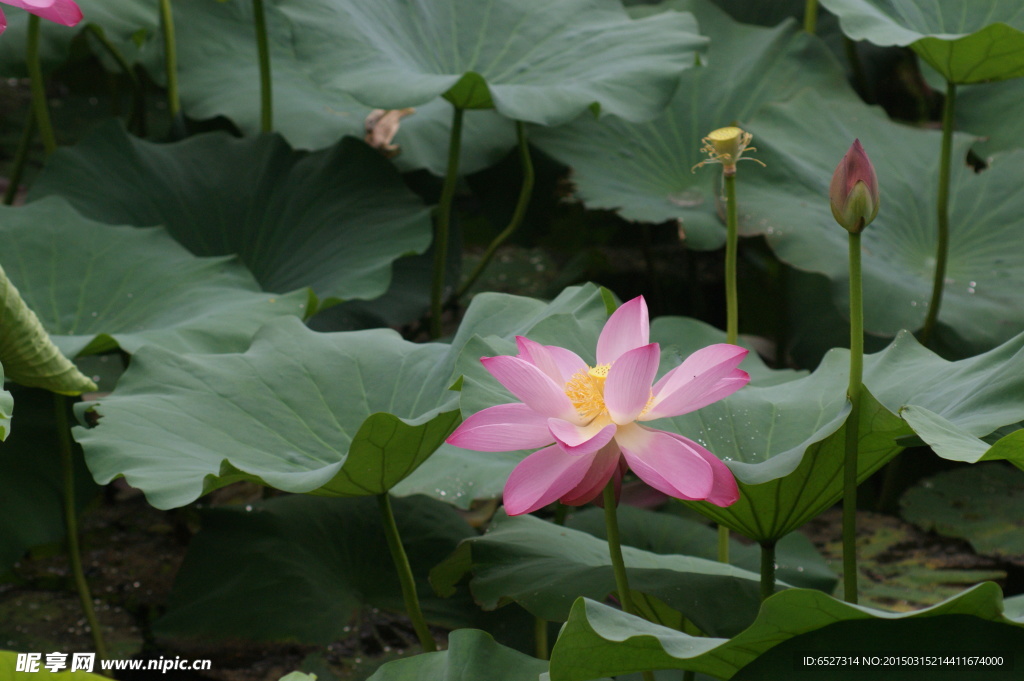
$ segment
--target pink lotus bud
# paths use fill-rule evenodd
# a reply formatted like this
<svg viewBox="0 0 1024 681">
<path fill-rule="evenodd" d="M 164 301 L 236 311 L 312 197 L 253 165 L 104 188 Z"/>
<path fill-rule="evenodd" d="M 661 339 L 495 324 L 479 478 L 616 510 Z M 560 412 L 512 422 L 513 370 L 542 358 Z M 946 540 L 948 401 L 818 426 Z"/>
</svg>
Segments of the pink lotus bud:
<svg viewBox="0 0 1024 681">
<path fill-rule="evenodd" d="M 860 233 L 877 216 L 879 205 L 879 194 L 876 173 L 859 140 L 855 140 L 836 168 L 830 184 L 830 198 L 832 213 L 838 223 L 851 233 Z"/>
</svg>

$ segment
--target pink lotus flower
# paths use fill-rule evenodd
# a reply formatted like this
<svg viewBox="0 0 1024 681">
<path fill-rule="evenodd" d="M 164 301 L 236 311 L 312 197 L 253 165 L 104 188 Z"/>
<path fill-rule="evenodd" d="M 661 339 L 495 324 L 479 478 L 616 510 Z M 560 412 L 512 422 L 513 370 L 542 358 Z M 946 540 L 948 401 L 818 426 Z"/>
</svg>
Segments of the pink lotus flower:
<svg viewBox="0 0 1024 681">
<path fill-rule="evenodd" d="M 23 9 L 44 19 L 67 26 L 73 26 L 79 22 L 83 16 L 81 11 L 77 4 L 71 0 L 0 0 L 4 4 Z M 0 34 L 7 28 L 6 19 L 2 11 L 0 11 Z"/>
<path fill-rule="evenodd" d="M 448 444 L 479 451 L 505 451 L 543 447 L 523 460 L 511 473 L 504 490 L 505 509 L 510 516 L 529 513 L 557 500 L 577 506 L 596 498 L 612 478 L 619 480 L 626 467 L 655 489 L 680 499 L 707 501 L 725 507 L 738 500 L 738 489 L 732 473 L 724 463 L 696 442 L 675 434 L 643 426 L 642 422 L 685 414 L 730 395 L 750 381 L 747 373 L 736 368 L 748 351 L 732 344 L 717 344 L 697 351 L 652 386 L 661 357 L 658 343 L 649 343 L 648 309 L 642 296 L 622 305 L 606 322 L 597 344 L 597 366 L 590 367 L 572 351 L 517 337 L 519 355 L 481 358 L 484 367 L 522 402 L 493 406 L 468 417 L 448 439 Z"/>
</svg>

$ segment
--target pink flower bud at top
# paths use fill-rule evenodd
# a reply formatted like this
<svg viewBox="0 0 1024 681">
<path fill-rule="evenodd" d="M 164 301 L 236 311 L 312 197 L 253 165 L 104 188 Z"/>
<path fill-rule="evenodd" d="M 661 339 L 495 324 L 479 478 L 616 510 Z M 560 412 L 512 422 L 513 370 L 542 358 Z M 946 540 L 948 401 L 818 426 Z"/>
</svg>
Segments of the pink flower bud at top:
<svg viewBox="0 0 1024 681">
<path fill-rule="evenodd" d="M 833 215 L 837 222 L 851 233 L 860 233 L 877 216 L 879 205 L 879 194 L 876 173 L 859 140 L 855 140 L 836 168 L 830 184 L 830 202 Z"/>
</svg>

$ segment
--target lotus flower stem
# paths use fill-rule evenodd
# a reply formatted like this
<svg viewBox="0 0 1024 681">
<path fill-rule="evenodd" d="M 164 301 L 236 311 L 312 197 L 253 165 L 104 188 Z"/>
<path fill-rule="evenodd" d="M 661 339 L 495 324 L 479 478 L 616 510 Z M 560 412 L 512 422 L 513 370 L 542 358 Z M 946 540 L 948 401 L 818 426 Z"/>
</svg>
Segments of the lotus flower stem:
<svg viewBox="0 0 1024 681">
<path fill-rule="evenodd" d="M 499 246 L 507 240 L 521 224 L 528 206 L 534 184 L 535 174 L 526 138 L 525 124 L 521 121 L 516 121 L 517 136 L 520 161 L 523 172 L 523 183 L 512 217 L 504 230 L 495 237 L 472 272 L 457 292 L 457 297 L 461 297 L 466 294 L 482 273 L 490 262 Z"/>
<path fill-rule="evenodd" d="M 14 157 L 8 180 L 8 185 L 1 200 L 4 205 L 12 205 L 17 194 L 28 158 L 36 129 L 34 112 L 30 108 Z"/>
<path fill-rule="evenodd" d="M 818 10 L 818 0 L 805 0 L 804 30 L 809 34 L 814 35 L 816 31 L 816 27 Z"/>
<path fill-rule="evenodd" d="M 33 115 L 46 155 L 53 153 L 57 147 L 56 139 L 50 117 L 46 100 L 45 85 L 39 58 L 40 22 L 40 17 L 34 14 L 29 15 L 26 54 L 27 68 L 31 83 Z"/>
<path fill-rule="evenodd" d="M 776 559 L 776 543 L 773 539 L 772 541 L 761 542 L 761 565 L 760 598 L 762 602 L 772 595 L 775 589 Z"/>
<path fill-rule="evenodd" d="M 445 282 L 445 267 L 447 256 L 452 207 L 457 182 L 464 110 L 455 106 L 453 116 L 452 129 L 450 134 L 447 170 L 436 215 L 436 233 L 433 247 L 434 251 L 433 276 L 431 296 L 431 338 L 441 337 L 444 286 Z"/>
<path fill-rule="evenodd" d="M 732 166 L 732 173 L 727 168 L 722 172 L 726 198 L 726 223 L 727 231 L 725 259 L 725 282 L 727 315 L 726 334 L 726 343 L 736 344 L 738 336 L 738 320 L 737 265 L 738 237 L 736 186 L 735 166 Z M 718 534 L 717 555 L 719 562 L 729 563 L 729 528 L 723 525 L 718 525 Z"/>
<path fill-rule="evenodd" d="M 68 397 L 54 393 L 56 425 L 60 446 L 60 455 L 68 558 L 73 576 L 84 614 L 89 625 L 96 655 L 101 660 L 109 659 L 100 624 L 95 611 L 91 594 L 84 572 L 81 558 L 75 498 L 74 468 L 71 437 L 68 416 Z M 109 672 L 104 673 L 109 676 Z"/>
<path fill-rule="evenodd" d="M 169 112 L 172 118 L 176 117 L 181 107 L 178 89 L 175 33 L 172 9 L 170 0 L 160 0 L 160 22 L 163 35 L 168 104 Z"/>
<path fill-rule="evenodd" d="M 259 66 L 261 92 L 261 132 L 268 133 L 273 130 L 272 82 L 271 77 L 270 56 L 266 21 L 263 0 L 253 0 L 253 11 L 257 45 Z"/>
<path fill-rule="evenodd" d="M 943 115 L 941 157 L 937 204 L 937 215 L 938 237 L 936 261 L 931 300 L 920 338 L 922 344 L 928 346 L 937 321 L 943 293 L 949 245 L 949 217 L 948 210 L 951 163 L 952 137 L 954 122 L 956 84 L 948 80 Z"/>
<path fill-rule="evenodd" d="M 615 490 L 615 481 L 611 479 L 605 487 L 603 493 L 603 502 L 608 546 L 613 568 L 620 603 L 624 612 L 634 615 L 638 614 L 632 601 L 621 545 L 617 516 L 617 502 Z M 644 681 L 654 681 L 653 673 L 649 671 L 643 671 Z"/>
<path fill-rule="evenodd" d="M 394 564 L 400 580 L 405 606 L 422 648 L 424 652 L 436 652 L 436 643 L 423 616 L 411 567 L 400 537 L 390 500 L 390 495 L 386 492 L 378 496 L 379 505 L 385 533 Z"/>
<path fill-rule="evenodd" d="M 860 411 L 863 365 L 863 319 L 860 232 L 849 232 L 850 297 L 850 372 L 848 392 L 851 408 L 846 424 L 843 511 L 843 553 L 844 599 L 848 602 L 856 604 L 858 600 L 856 541 L 856 522 L 857 488 Z"/>
</svg>

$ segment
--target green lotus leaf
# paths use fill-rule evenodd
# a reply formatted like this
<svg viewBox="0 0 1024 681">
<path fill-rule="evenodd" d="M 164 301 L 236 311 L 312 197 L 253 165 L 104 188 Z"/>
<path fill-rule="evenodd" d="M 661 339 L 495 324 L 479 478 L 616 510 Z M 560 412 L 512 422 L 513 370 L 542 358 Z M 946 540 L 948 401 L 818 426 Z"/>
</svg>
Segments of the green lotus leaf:
<svg viewBox="0 0 1024 681">
<path fill-rule="evenodd" d="M 925 530 L 968 541 L 978 554 L 1003 558 L 1018 564 L 1024 561 L 1024 538 L 1021 534 L 1021 511 L 1024 507 L 1024 476 L 1003 464 L 987 463 L 982 465 L 958 468 L 940 473 L 924 480 L 908 490 L 900 500 L 901 516 Z"/>
<path fill-rule="evenodd" d="M 929 0 L 821 0 L 821 4 L 838 17 L 843 32 L 854 40 L 867 40 L 878 45 L 910 46 L 918 55 L 947 79 L 955 83 L 972 83 L 1024 76 L 1024 7 L 1014 0 L 991 0 L 981 3 L 970 0 L 944 0 L 940 3 Z"/>
<path fill-rule="evenodd" d="M 1012 113 L 1024 97 L 1024 80 L 1015 79 L 1006 81 L 959 87 L 956 96 L 955 125 L 957 130 L 965 131 L 980 137 L 971 148 L 985 159 L 1001 151 L 1024 148 L 1024 120 Z"/>
<path fill-rule="evenodd" d="M 238 506 L 201 510 L 202 529 L 194 538 L 170 594 L 166 613 L 153 626 L 159 636 L 296 642 L 322 646 L 345 636 L 358 613 L 373 607 L 401 613 L 405 609 L 400 584 L 388 548 L 376 499 L 316 498 L 299 494 Z M 475 531 L 449 505 L 419 497 L 393 500 L 396 521 L 415 576 L 425 616 L 432 623 L 447 627 L 474 626 L 477 610 L 467 596 L 447 600 L 433 595 L 426 578 L 427 571 Z M 259 601 L 262 617 L 252 617 L 251 603 Z"/>
<path fill-rule="evenodd" d="M 537 618 L 557 622 L 565 621 L 576 598 L 581 596 L 602 601 L 617 588 L 606 541 L 588 533 L 560 526 L 529 515 L 510 518 L 502 515 L 496 518 L 485 535 L 464 540 L 454 554 L 431 571 L 431 582 L 441 595 L 453 592 L 456 583 L 470 574 L 469 587 L 477 603 L 487 611 L 513 602 L 518 603 Z M 708 634 L 726 636 L 737 633 L 752 622 L 759 606 L 759 577 L 756 573 L 712 560 L 682 555 L 666 555 L 624 546 L 623 551 L 631 590 L 650 596 L 681 613 Z"/>
<path fill-rule="evenodd" d="M 675 90 L 679 73 L 694 63 L 695 51 L 704 45 L 691 16 L 677 14 L 637 21 L 631 20 L 617 0 L 568 0 L 554 4 L 540 0 L 500 0 L 484 3 L 467 0 L 444 0 L 411 8 L 400 0 L 366 3 L 350 0 L 329 3 L 281 0 L 280 10 L 304 30 L 292 37 L 292 50 L 308 70 L 309 78 L 321 88 L 347 92 L 366 105 L 384 109 L 416 107 L 442 96 L 461 109 L 494 108 L 508 118 L 547 125 L 563 124 L 592 107 L 632 120 L 652 119 L 665 105 Z"/>
<path fill-rule="evenodd" d="M 820 669 L 794 671 L 793 661 L 797 654 L 893 654 L 893 640 L 899 640 L 898 654 L 935 655 L 965 650 L 965 654 L 1007 654 L 1022 644 L 1024 621 L 1005 615 L 999 586 L 985 582 L 937 605 L 910 613 L 894 613 L 845 603 L 815 590 L 789 589 L 767 598 L 754 624 L 732 639 L 695 637 L 641 619 L 596 602 L 579 598 L 551 654 L 551 681 L 584 681 L 595 677 L 651 669 L 686 669 L 706 673 L 720 679 L 740 678 L 805 679 L 822 678 Z M 739 671 L 764 655 L 772 655 L 774 675 L 749 676 Z M 1011 679 L 1001 669 L 985 671 L 985 679 Z M 860 676 L 837 676 L 843 670 L 830 668 L 828 678 L 863 678 L 863 668 L 856 669 Z"/>
<path fill-rule="evenodd" d="M 718 532 L 707 524 L 668 512 L 654 512 L 621 504 L 617 511 L 621 543 L 658 554 L 678 554 L 717 561 Z M 832 594 L 837 578 L 809 539 L 800 532 L 794 532 L 781 539 L 776 546 L 776 577 L 781 581 L 797 587 L 813 588 Z M 567 527 L 583 531 L 602 539 L 607 537 L 603 510 L 592 506 L 570 514 L 565 522 Z M 758 546 L 730 539 L 730 564 L 751 572 L 759 572 L 761 553 Z"/>
<path fill-rule="evenodd" d="M 139 228 L 107 225 L 80 216 L 60 198 L 50 198 L 17 209 L 3 208 L 0 236 L 8 246 L 0 253 L 0 262 L 31 307 L 37 309 L 42 326 L 65 357 L 103 352 L 118 348 L 133 354 L 142 344 L 156 344 L 175 351 L 236 351 L 247 347 L 254 333 L 265 321 L 284 315 L 304 315 L 309 296 L 307 290 L 279 296 L 261 292 L 251 274 L 231 257 L 201 258 L 192 255 L 161 228 Z"/>
<path fill-rule="evenodd" d="M 465 679 L 486 679 L 490 681 L 535 681 L 549 668 L 547 663 L 496 643 L 492 637 L 485 632 L 472 629 L 462 629 L 450 632 L 448 650 L 423 654 L 386 663 L 371 676 L 368 681 L 461 681 Z"/>
<path fill-rule="evenodd" d="M 334 496 L 378 495 L 390 489 L 429 457 L 459 421 L 458 394 L 448 391 L 450 373 L 442 360 L 450 350 L 446 344 L 411 344 L 389 329 L 326 334 L 310 331 L 297 318 L 284 318 L 263 326 L 246 353 L 181 355 L 153 346 L 142 347 L 112 394 L 96 402 L 79 405 L 80 420 L 87 409 L 100 419 L 97 428 L 74 428 L 94 476 L 102 485 L 123 474 L 129 484 L 144 491 L 151 505 L 164 509 L 185 505 L 206 492 L 238 480 L 253 480 L 285 491 Z"/>
<path fill-rule="evenodd" d="M 649 123 L 637 124 L 609 116 L 597 122 L 587 115 L 562 128 L 531 130 L 532 143 L 571 168 L 577 196 L 590 208 L 616 209 L 628 220 L 657 223 L 679 219 L 689 247 L 712 250 L 724 244 L 725 232 L 716 198 L 721 192 L 721 165 L 690 170 L 708 156 L 701 151 L 701 138 L 718 128 L 747 120 L 766 103 L 788 100 L 805 87 L 813 89 L 817 96 L 836 100 L 830 106 L 855 97 L 846 85 L 842 68 L 821 41 L 804 33 L 791 20 L 771 29 L 739 24 L 709 2 L 701 0 L 678 0 L 659 5 L 657 12 L 675 8 L 695 13 L 702 31 L 712 38 L 705 66 L 684 72 L 675 97 L 661 116 Z M 744 187 L 747 178 L 764 172 L 754 162 L 740 164 L 740 207 L 748 206 Z M 755 136 L 754 145 L 760 148 L 760 138 Z M 758 151 L 747 155 L 758 158 Z"/>
<path fill-rule="evenodd" d="M 359 141 L 347 137 L 329 149 L 312 153 L 294 151 L 276 134 L 241 140 L 222 133 L 201 134 L 174 144 L 154 144 L 130 136 L 113 121 L 101 127 L 76 147 L 57 150 L 33 185 L 29 201 L 53 194 L 65 197 L 83 215 L 103 222 L 141 226 L 162 225 L 195 255 L 238 254 L 266 291 L 288 291 L 309 285 L 322 299 L 375 298 L 388 288 L 392 262 L 400 256 L 426 250 L 431 238 L 429 211 L 404 185 L 397 171 L 377 153 Z"/>
<path fill-rule="evenodd" d="M 767 107 L 749 125 L 759 143 L 759 157 L 769 166 L 744 178 L 740 211 L 740 233 L 764 236 L 779 258 L 801 270 L 822 273 L 832 281 L 833 299 L 838 310 L 848 309 L 847 235 L 833 220 L 827 198 L 831 174 L 855 137 L 860 139 L 880 178 L 881 208 L 877 219 L 862 233 L 864 282 L 865 328 L 874 333 L 891 336 L 903 329 L 915 330 L 923 324 L 932 287 L 936 246 L 936 204 L 938 132 L 910 128 L 890 122 L 882 111 L 855 102 L 836 107 L 811 92 L 788 102 Z M 950 204 L 950 242 L 945 291 L 939 316 L 938 339 L 961 354 L 970 354 L 993 347 L 1024 330 L 1024 315 L 1016 300 L 1024 265 L 1006 245 L 1020 240 L 1024 224 L 1015 218 L 1024 208 L 1013 169 L 1024 164 L 1024 150 L 994 156 L 990 169 L 977 174 L 964 163 L 953 161 Z M 972 138 L 956 135 L 953 144 L 953 159 L 963 159 Z"/>
<path fill-rule="evenodd" d="M 868 358 L 865 365 L 865 382 L 889 409 L 898 413 L 920 438 L 939 456 L 952 460 L 972 463 L 980 461 L 1007 459 L 1019 466 L 1024 465 L 1024 440 L 1019 430 L 1000 435 L 990 442 L 980 439 L 1024 420 L 1024 334 L 984 354 L 955 362 L 945 360 L 920 345 L 910 334 L 903 333 L 883 352 Z"/>
<path fill-rule="evenodd" d="M 65 395 L 75 395 L 96 389 L 96 385 L 80 372 L 50 339 L 35 313 L 0 265 L 0 360 L 3 364 L 6 379 L 24 385 L 41 388 Z M 4 434 L 10 419 L 12 404 L 9 394 L 5 390 L 0 398 L 0 409 L 3 415 Z M 4 228 L 24 215 L 20 210 L 4 207 Z M 19 245 L 11 242 L 5 252 L 9 253 L 16 250 Z M 48 248 L 54 248 L 60 244 L 50 242 Z"/>
<path fill-rule="evenodd" d="M 65 516 L 59 434 L 56 428 L 54 395 L 38 390 L 17 390 L 18 412 L 17 426 L 0 448 L 0 575 L 5 573 L 33 547 L 48 544 L 63 544 L 67 535 Z M 76 509 L 80 513 L 95 499 L 99 489 L 93 481 L 77 448 L 73 457 Z M 5 393 L 6 398 L 10 401 L 10 393 Z"/>
<path fill-rule="evenodd" d="M 280 678 L 279 681 L 317 681 L 317 674 L 309 674 L 296 671 L 297 672 L 292 672 Z"/>
<path fill-rule="evenodd" d="M 255 135 L 260 131 L 260 84 L 251 1 L 234 0 L 230 2 L 181 2 L 174 6 L 176 20 L 188 29 L 178 34 L 179 83 L 183 110 L 192 118 L 228 117 L 244 133 Z M 363 137 L 365 119 L 372 109 L 341 90 L 321 87 L 308 76 L 308 66 L 293 47 L 294 36 L 320 32 L 316 25 L 310 26 L 282 11 L 281 2 L 265 1 L 271 65 L 274 127 L 294 148 L 319 149 L 331 146 L 344 135 Z M 425 168 L 438 175 L 444 175 L 452 114 L 449 103 L 439 99 L 416 107 L 416 113 L 403 119 L 394 142 L 402 149 L 395 162 L 403 171 Z M 514 125 L 494 112 L 482 111 L 466 115 L 459 169 L 469 174 L 496 163 L 516 144 Z M 326 40 L 314 58 L 327 61 L 340 46 L 337 40 Z"/>
</svg>

